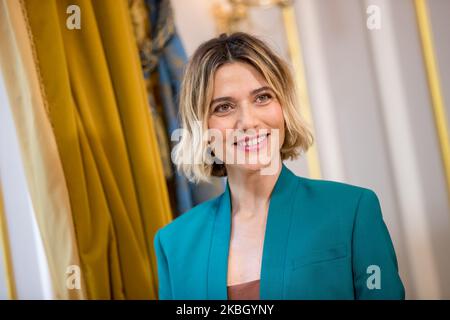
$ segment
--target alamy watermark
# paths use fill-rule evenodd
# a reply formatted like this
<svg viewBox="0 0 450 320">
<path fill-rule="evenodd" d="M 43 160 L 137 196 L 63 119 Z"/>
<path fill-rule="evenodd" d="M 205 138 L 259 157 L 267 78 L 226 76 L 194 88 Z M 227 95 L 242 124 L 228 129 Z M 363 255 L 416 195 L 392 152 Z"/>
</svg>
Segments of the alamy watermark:
<svg viewBox="0 0 450 320">
<path fill-rule="evenodd" d="M 76 29 L 79 30 L 81 29 L 81 10 L 79 6 L 77 5 L 69 5 L 66 10 L 66 13 L 69 15 L 66 20 L 66 25 L 67 29 L 72 30 Z"/>
<path fill-rule="evenodd" d="M 366 25 L 369 30 L 380 30 L 381 28 L 381 10 L 379 6 L 375 5 L 369 5 L 366 10 L 367 15 Z"/>
<path fill-rule="evenodd" d="M 70 290 L 80 290 L 81 288 L 81 270 L 79 266 L 77 265 L 69 265 L 66 269 L 66 287 Z"/>
<path fill-rule="evenodd" d="M 367 267 L 367 274 L 371 274 L 370 275 L 367 280 L 366 283 L 368 289 L 371 290 L 377 289 L 377 290 L 381 289 L 381 270 L 379 266 L 377 265 L 371 265 Z"/>
</svg>

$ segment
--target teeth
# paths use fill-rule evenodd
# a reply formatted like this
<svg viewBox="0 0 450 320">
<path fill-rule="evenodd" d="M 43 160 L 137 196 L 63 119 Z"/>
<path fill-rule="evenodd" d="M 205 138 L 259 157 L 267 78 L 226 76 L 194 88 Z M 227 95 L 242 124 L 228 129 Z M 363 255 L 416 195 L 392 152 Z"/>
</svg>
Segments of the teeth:
<svg viewBox="0 0 450 320">
<path fill-rule="evenodd" d="M 259 143 L 265 139 L 266 137 L 266 135 L 262 136 L 258 138 L 258 143 Z"/>
<path fill-rule="evenodd" d="M 242 147 L 247 146 L 253 146 L 261 142 L 265 139 L 266 139 L 267 135 L 263 135 L 256 139 L 257 138 L 254 138 L 246 142 L 239 142 L 238 145 Z"/>
</svg>

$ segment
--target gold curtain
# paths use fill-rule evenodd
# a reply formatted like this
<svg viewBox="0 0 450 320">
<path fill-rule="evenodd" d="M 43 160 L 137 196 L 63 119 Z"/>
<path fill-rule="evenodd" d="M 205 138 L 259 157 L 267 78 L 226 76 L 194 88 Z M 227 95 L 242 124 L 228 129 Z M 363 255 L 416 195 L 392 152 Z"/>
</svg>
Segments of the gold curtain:
<svg viewBox="0 0 450 320">
<path fill-rule="evenodd" d="M 59 299 L 85 299 L 84 285 L 78 290 L 71 289 L 67 284 L 69 267 L 80 264 L 73 225 L 68 193 L 55 138 L 45 108 L 39 78 L 33 56 L 32 47 L 28 34 L 26 20 L 19 1 L 11 0 L 0 0 L 0 68 L 8 94 L 11 110 L 20 147 L 28 189 L 43 243 L 51 279 L 54 298 Z M 6 217 L 3 216 L 5 256 L 7 264 L 9 289 L 11 298 L 18 298 L 14 288 L 13 263 L 9 253 L 8 238 L 6 230 Z"/>
<path fill-rule="evenodd" d="M 86 284 L 87 297 L 95 299 L 155 299 L 157 295 L 157 272 L 153 244 L 154 232 L 172 218 L 166 187 L 140 65 L 126 0 L 55 0 L 21 0 L 20 4 L 28 24 L 28 34 L 33 45 L 35 62 L 39 76 L 45 108 L 53 130 L 68 190 L 79 253 L 82 273 Z M 66 11 L 71 4 L 80 7 L 81 29 L 68 29 L 66 23 L 71 14 Z"/>
</svg>

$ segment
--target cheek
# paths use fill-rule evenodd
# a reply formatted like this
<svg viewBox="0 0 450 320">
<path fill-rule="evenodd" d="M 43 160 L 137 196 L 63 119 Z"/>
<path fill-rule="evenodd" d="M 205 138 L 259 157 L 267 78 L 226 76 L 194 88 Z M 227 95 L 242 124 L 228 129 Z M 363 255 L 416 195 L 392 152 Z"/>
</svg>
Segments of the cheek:
<svg viewBox="0 0 450 320">
<path fill-rule="evenodd" d="M 222 149 L 225 145 L 226 129 L 229 129 L 229 121 L 228 121 L 224 118 L 215 117 L 211 117 L 208 121 L 208 130 L 210 130 L 210 134 L 211 134 L 215 137 L 211 140 L 218 141 L 217 139 L 221 140 L 221 143 Z M 213 145 L 217 147 L 217 146 L 213 141 Z"/>
<path fill-rule="evenodd" d="M 273 103 L 266 111 L 264 114 L 265 120 L 266 123 L 272 128 L 276 128 L 280 129 L 280 136 L 284 130 L 284 119 L 282 110 L 281 106 L 277 103 Z"/>
<path fill-rule="evenodd" d="M 230 117 L 210 117 L 208 121 L 208 128 L 211 129 L 215 129 L 223 131 L 224 130 L 231 127 L 232 124 L 229 118 Z"/>
<path fill-rule="evenodd" d="M 274 129 L 278 129 L 279 131 L 278 140 L 279 138 L 279 147 L 280 145 L 280 148 L 284 141 L 285 137 L 285 126 L 283 113 L 281 105 L 278 103 L 274 103 L 266 110 L 265 117 L 265 122 L 270 128 Z"/>
</svg>

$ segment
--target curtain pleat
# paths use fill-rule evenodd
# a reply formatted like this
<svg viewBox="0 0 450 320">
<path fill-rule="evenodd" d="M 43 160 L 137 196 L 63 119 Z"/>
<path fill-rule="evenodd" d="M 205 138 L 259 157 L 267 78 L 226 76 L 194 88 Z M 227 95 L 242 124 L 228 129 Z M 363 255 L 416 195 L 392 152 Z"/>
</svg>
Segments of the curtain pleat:
<svg viewBox="0 0 450 320">
<path fill-rule="evenodd" d="M 36 62 L 40 75 L 49 117 L 52 124 L 67 184 L 83 274 L 86 281 L 87 297 L 97 299 L 155 299 L 157 295 L 157 275 L 156 262 L 153 250 L 153 237 L 156 230 L 171 220 L 172 216 L 152 119 L 150 113 L 126 0 L 115 0 L 113 5 L 107 0 L 24 0 L 23 4 L 28 20 L 31 38 L 35 48 Z M 81 16 L 81 29 L 70 30 L 66 26 L 68 5 L 79 5 Z"/>
<path fill-rule="evenodd" d="M 85 299 L 85 287 L 82 275 L 80 281 L 82 287 L 73 289 L 68 286 L 68 272 L 70 266 L 79 266 L 80 264 L 68 192 L 55 137 L 48 116 L 40 79 L 33 54 L 33 45 L 30 40 L 26 18 L 23 9 L 22 2 L 13 0 L 0 0 L 0 69 L 5 81 L 14 122 L 20 146 L 21 155 L 24 166 L 27 185 L 43 244 L 51 279 L 53 295 L 55 299 Z"/>
</svg>

